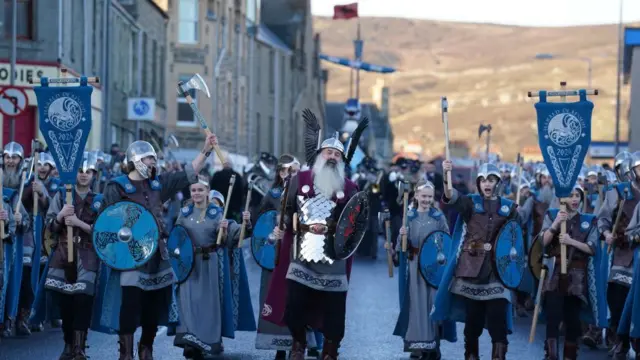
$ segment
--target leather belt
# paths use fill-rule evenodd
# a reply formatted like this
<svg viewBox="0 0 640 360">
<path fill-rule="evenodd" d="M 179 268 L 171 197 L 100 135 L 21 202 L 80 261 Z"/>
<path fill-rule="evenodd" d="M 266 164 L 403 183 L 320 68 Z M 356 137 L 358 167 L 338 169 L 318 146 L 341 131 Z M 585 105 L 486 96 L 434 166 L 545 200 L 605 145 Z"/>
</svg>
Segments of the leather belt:
<svg viewBox="0 0 640 360">
<path fill-rule="evenodd" d="M 464 250 L 469 251 L 487 251 L 487 252 L 492 250 L 492 244 L 490 243 L 475 242 L 471 242 L 466 247 L 465 245 Z"/>
<path fill-rule="evenodd" d="M 331 224 L 328 225 L 324 224 L 300 224 L 299 227 L 300 231 L 304 233 L 307 232 L 318 235 L 325 235 L 328 233 L 335 233 L 335 225 Z"/>
<path fill-rule="evenodd" d="M 210 253 L 212 253 L 216 251 L 218 247 L 217 245 L 207 245 L 209 246 L 197 247 L 195 249 L 195 253 L 198 254 L 202 254 L 204 260 L 208 260 L 211 256 Z"/>
</svg>

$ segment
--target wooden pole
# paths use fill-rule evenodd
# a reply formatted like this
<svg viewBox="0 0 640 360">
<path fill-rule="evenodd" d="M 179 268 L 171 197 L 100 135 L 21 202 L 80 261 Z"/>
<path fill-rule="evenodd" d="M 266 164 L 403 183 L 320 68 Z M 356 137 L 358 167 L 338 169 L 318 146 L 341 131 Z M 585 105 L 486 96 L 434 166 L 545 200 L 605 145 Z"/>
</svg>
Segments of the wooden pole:
<svg viewBox="0 0 640 360">
<path fill-rule="evenodd" d="M 248 212 L 250 204 L 252 192 L 253 184 L 251 181 L 248 186 L 248 188 L 245 205 L 244 212 Z M 243 218 L 242 224 L 241 226 L 240 235 L 238 243 L 238 248 L 242 247 L 243 240 L 245 236 L 246 227 L 247 223 Z"/>
<path fill-rule="evenodd" d="M 442 113 L 442 118 L 445 134 L 445 152 L 446 160 L 450 161 L 450 144 L 448 114 L 448 102 L 446 97 L 442 97 L 441 103 Z M 446 173 L 447 187 L 449 192 L 451 192 L 453 188 L 452 185 L 452 176 L 451 171 Z"/>
<path fill-rule="evenodd" d="M 403 215 L 402 224 L 403 228 L 404 228 L 408 227 L 407 226 L 408 199 L 409 193 L 407 188 L 405 187 L 408 185 L 403 183 Z M 402 237 L 402 252 L 406 252 L 407 250 L 407 240 L 408 234 L 405 233 Z"/>
<path fill-rule="evenodd" d="M 565 244 L 561 244 L 560 251 L 561 249 L 561 274 L 567 274 L 567 252 L 566 254 L 567 249 Z M 560 200 L 560 210 L 566 212 L 567 210 L 567 200 L 569 200 L 565 198 Z M 566 221 L 562 221 L 561 226 L 561 237 L 566 233 Z M 560 82 L 561 90 L 566 90 L 567 81 Z M 561 102 L 566 102 L 566 96 L 561 94 Z M 586 204 L 586 199 L 584 199 L 584 200 Z"/>
<path fill-rule="evenodd" d="M 225 198 L 225 203 L 222 220 L 221 221 L 226 219 L 232 193 L 234 184 L 235 182 L 235 175 L 232 175 L 230 179 L 229 186 L 226 199 Z M 218 247 L 222 242 L 222 237 L 224 232 L 221 228 L 218 229 L 217 243 Z"/>
</svg>

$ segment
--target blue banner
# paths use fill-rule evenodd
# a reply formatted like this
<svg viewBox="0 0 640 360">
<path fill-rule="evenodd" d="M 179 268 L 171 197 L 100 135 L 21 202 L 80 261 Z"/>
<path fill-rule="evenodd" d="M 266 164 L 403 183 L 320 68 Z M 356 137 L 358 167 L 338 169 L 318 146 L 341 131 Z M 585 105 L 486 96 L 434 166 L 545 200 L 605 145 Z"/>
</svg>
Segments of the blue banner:
<svg viewBox="0 0 640 360">
<path fill-rule="evenodd" d="M 357 60 L 351 60 L 347 58 L 343 58 L 320 54 L 319 57 L 320 59 L 331 62 L 335 64 L 344 66 L 369 72 L 384 73 L 392 73 L 396 71 L 396 69 L 391 67 L 377 65 L 364 62 Z"/>
<path fill-rule="evenodd" d="M 560 102 L 556 103 L 547 103 L 547 92 L 541 90 L 539 94 L 540 100 L 536 105 L 539 145 L 546 165 L 554 181 L 555 195 L 559 198 L 564 198 L 569 196 L 575 184 L 591 142 L 591 120 L 594 104 L 586 99 L 586 90 L 579 90 L 580 101 L 571 103 Z"/>
<path fill-rule="evenodd" d="M 59 174 L 61 182 L 65 184 L 75 184 L 78 170 L 82 164 L 84 149 L 92 126 L 91 107 L 91 95 L 94 87 L 87 85 L 87 78 L 83 76 L 80 82 L 80 86 L 70 86 L 50 87 L 47 77 L 41 78 L 41 86 L 33 88 L 37 98 L 39 113 L 39 128 L 55 161 Z"/>
</svg>

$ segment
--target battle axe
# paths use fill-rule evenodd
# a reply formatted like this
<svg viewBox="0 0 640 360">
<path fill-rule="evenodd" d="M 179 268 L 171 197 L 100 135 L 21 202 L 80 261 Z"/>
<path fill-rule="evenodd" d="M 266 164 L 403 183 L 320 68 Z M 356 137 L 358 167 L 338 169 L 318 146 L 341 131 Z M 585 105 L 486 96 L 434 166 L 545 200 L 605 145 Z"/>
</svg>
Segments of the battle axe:
<svg viewBox="0 0 640 360">
<path fill-rule="evenodd" d="M 209 129 L 206 121 L 197 107 L 189 91 L 192 90 L 200 91 L 210 98 L 210 92 L 206 84 L 200 75 L 196 73 L 193 77 L 186 82 L 180 81 L 177 88 L 179 94 L 185 97 L 195 116 L 204 130 L 207 136 L 212 133 Z M 214 150 L 223 165 L 225 162 L 224 157 L 218 145 L 215 145 Z"/>
</svg>

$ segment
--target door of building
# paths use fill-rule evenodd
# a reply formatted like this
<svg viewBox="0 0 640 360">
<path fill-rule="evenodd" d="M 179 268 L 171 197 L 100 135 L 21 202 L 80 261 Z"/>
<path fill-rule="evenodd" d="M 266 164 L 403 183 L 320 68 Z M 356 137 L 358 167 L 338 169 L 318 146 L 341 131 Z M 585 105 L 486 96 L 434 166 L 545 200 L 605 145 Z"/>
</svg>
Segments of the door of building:
<svg viewBox="0 0 640 360">
<path fill-rule="evenodd" d="M 36 115 L 37 107 L 32 106 L 28 106 L 19 116 L 15 117 L 15 136 L 14 141 L 22 145 L 25 151 L 25 155 L 29 156 L 31 152 L 31 142 L 36 136 Z M 4 116 L 3 127 L 3 147 L 11 141 L 10 136 L 11 122 L 9 117 Z"/>
</svg>

